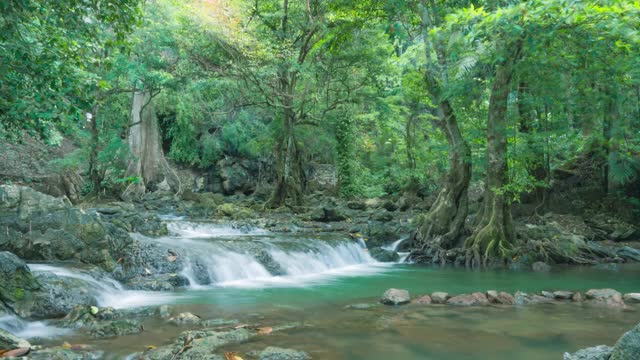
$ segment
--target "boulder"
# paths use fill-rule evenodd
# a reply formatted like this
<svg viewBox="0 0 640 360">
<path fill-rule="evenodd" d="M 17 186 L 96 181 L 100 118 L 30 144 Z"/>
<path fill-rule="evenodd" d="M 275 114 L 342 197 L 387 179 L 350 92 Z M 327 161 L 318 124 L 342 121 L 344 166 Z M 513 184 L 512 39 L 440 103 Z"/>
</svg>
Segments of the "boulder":
<svg viewBox="0 0 640 360">
<path fill-rule="evenodd" d="M 128 280 L 126 284 L 127 288 L 137 290 L 160 291 L 173 291 L 177 288 L 187 286 L 189 285 L 189 281 L 185 276 L 173 273 L 175 274 L 159 274 L 148 276 L 139 276 Z"/>
<path fill-rule="evenodd" d="M 369 254 L 376 260 L 380 262 L 396 262 L 399 260 L 399 256 L 397 252 L 388 250 L 378 247 L 374 248 L 369 249 Z"/>
<path fill-rule="evenodd" d="M 626 260 L 637 262 L 640 262 L 640 250 L 628 246 L 624 246 L 618 250 L 617 253 L 618 256 Z"/>
<path fill-rule="evenodd" d="M 586 300 L 592 304 L 606 306 L 610 307 L 621 308 L 625 306 L 622 297 L 621 293 L 613 289 L 592 289 L 585 292 Z"/>
<path fill-rule="evenodd" d="M 97 323 L 88 328 L 88 334 L 95 338 L 109 338 L 139 333 L 143 331 L 141 325 L 138 321 L 122 319 L 120 320 L 116 320 Z"/>
<path fill-rule="evenodd" d="M 198 316 L 188 312 L 184 312 L 186 313 L 181 313 L 176 316 L 169 319 L 168 322 L 171 323 L 175 325 L 191 325 L 198 324 L 201 322 L 201 318 Z"/>
<path fill-rule="evenodd" d="M 325 222 L 334 222 L 343 221 L 347 219 L 346 215 L 344 213 L 341 209 L 334 207 L 320 207 L 322 208 L 317 208 L 313 210 L 310 214 L 310 218 L 312 221 Z"/>
<path fill-rule="evenodd" d="M 487 300 L 491 303 L 495 304 L 510 305 L 514 305 L 515 301 L 514 297 L 510 294 L 505 292 L 498 292 L 494 290 L 491 290 L 486 292 Z"/>
<path fill-rule="evenodd" d="M 532 270 L 536 272 L 547 272 L 551 271 L 551 266 L 543 262 L 542 262 L 539 261 L 532 264 Z"/>
<path fill-rule="evenodd" d="M 31 301 L 35 293 L 41 289 L 41 285 L 33 275 L 27 265 L 19 258 L 15 254 L 4 251 L 0 253 L 0 304 L 4 303 L 7 306 L 12 309 L 19 304 L 27 301 Z"/>
<path fill-rule="evenodd" d="M 444 292 L 435 292 L 431 294 L 431 296 L 432 302 L 435 304 L 445 304 L 446 302 L 449 298 L 450 297 L 448 293 Z"/>
<path fill-rule="evenodd" d="M 583 301 L 583 297 L 582 293 L 578 292 L 577 292 L 575 293 L 574 293 L 571 299 L 574 302 L 581 302 Z"/>
<path fill-rule="evenodd" d="M 386 291 L 383 295 L 380 300 L 381 303 L 387 305 L 400 305 L 410 303 L 411 299 L 409 292 L 406 290 L 391 288 Z"/>
<path fill-rule="evenodd" d="M 310 355 L 303 351 L 299 351 L 290 349 L 286 349 L 277 347 L 269 347 L 259 353 L 259 360 L 308 360 L 312 359 Z"/>
<path fill-rule="evenodd" d="M 94 212 L 88 213 L 73 207 L 62 199 L 52 197 L 38 192 L 28 187 L 3 184 L 0 188 L 0 229 L 0 250 L 11 251 L 21 258 L 29 260 L 74 260 L 99 266 L 110 272 L 116 265 L 115 259 L 120 257 L 132 240 L 126 233 L 112 233 L 107 225 L 101 221 L 100 216 Z"/>
<path fill-rule="evenodd" d="M 449 298 L 446 302 L 447 305 L 462 306 L 480 306 L 489 304 L 489 300 L 488 300 L 486 295 L 477 291 L 476 293 L 459 295 Z"/>
<path fill-rule="evenodd" d="M 609 360 L 612 351 L 611 347 L 603 345 L 593 347 L 580 350 L 573 354 L 565 353 L 562 360 Z"/>
<path fill-rule="evenodd" d="M 230 203 L 226 203 L 221 205 L 217 207 L 216 214 L 217 216 L 230 218 L 234 220 L 244 220 L 254 218 L 255 216 L 254 212 L 251 209 L 234 204 Z"/>
<path fill-rule="evenodd" d="M 553 296 L 555 299 L 564 300 L 569 300 L 573 299 L 574 295 L 575 295 L 574 292 L 568 291 L 555 291 L 554 293 L 553 291 Z"/>
<path fill-rule="evenodd" d="M 530 305 L 535 304 L 550 303 L 554 301 L 554 299 L 538 295 L 532 295 L 519 291 L 515 292 L 514 300 L 516 305 Z"/>
<path fill-rule="evenodd" d="M 640 323 L 632 329 L 625 333 L 616 343 L 613 347 L 613 351 L 609 360 L 635 360 L 640 359 Z"/>
<path fill-rule="evenodd" d="M 11 350 L 19 348 L 30 348 L 31 344 L 28 341 L 18 337 L 0 328 L 0 349 Z"/>
<path fill-rule="evenodd" d="M 422 305 L 431 304 L 432 302 L 432 300 L 430 296 L 428 295 L 424 295 L 422 296 L 417 298 L 412 301 L 412 303 Z"/>
<path fill-rule="evenodd" d="M 640 293 L 628 293 L 623 296 L 623 299 L 626 304 L 627 303 L 636 304 L 640 303 Z"/>
</svg>

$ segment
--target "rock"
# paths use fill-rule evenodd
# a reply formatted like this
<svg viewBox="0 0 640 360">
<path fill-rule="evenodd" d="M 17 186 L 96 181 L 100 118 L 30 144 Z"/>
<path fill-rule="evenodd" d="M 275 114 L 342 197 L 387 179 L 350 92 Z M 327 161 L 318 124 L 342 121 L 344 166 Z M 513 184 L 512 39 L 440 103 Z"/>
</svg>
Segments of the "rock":
<svg viewBox="0 0 640 360">
<path fill-rule="evenodd" d="M 625 333 L 616 343 L 613 347 L 613 351 L 609 360 L 635 360 L 640 359 L 640 323 L 632 329 Z"/>
<path fill-rule="evenodd" d="M 622 297 L 621 293 L 613 289 L 591 289 L 585 293 L 587 301 L 593 304 L 619 308 L 625 306 Z"/>
<path fill-rule="evenodd" d="M 208 327 L 215 327 L 231 325 L 236 325 L 240 323 L 239 320 L 233 319 L 208 319 L 210 320 L 205 320 L 200 323 L 203 327 L 207 328 Z"/>
<path fill-rule="evenodd" d="M 375 248 L 370 248 L 369 250 L 369 254 L 376 260 L 380 262 L 396 262 L 399 260 L 399 256 L 397 252 L 383 249 L 384 248 L 377 247 Z"/>
<path fill-rule="evenodd" d="M 15 255 L 9 252 L 4 251 L 0 253 L 0 302 L 13 309 L 15 307 L 24 302 L 31 301 L 35 293 L 41 289 L 41 285 L 32 274 L 28 266 L 19 258 Z"/>
<path fill-rule="evenodd" d="M 249 251 L 257 261 L 265 267 L 271 274 L 275 276 L 279 276 L 286 275 L 286 271 L 272 256 L 269 252 L 262 247 L 248 249 Z"/>
<path fill-rule="evenodd" d="M 351 304 L 346 306 L 345 309 L 364 310 L 368 310 L 378 305 L 374 304 L 364 303 L 359 303 L 357 304 Z"/>
<path fill-rule="evenodd" d="M 539 261 L 532 264 L 532 270 L 536 272 L 547 272 L 551 271 L 551 266 L 543 262 L 542 262 Z"/>
<path fill-rule="evenodd" d="M 115 267 L 115 260 L 121 256 L 132 240 L 126 233 L 113 233 L 96 213 L 88 213 L 73 207 L 68 202 L 38 192 L 27 187 L 3 184 L 0 188 L 0 229 L 0 250 L 11 251 L 21 258 L 29 260 L 74 260 L 99 266 L 104 269 L 110 271 Z"/>
<path fill-rule="evenodd" d="M 386 305 L 400 305 L 409 303 L 411 300 L 409 292 L 406 290 L 391 288 L 386 291 L 381 298 L 380 302 Z"/>
<path fill-rule="evenodd" d="M 349 209 L 356 210 L 365 210 L 367 207 L 366 203 L 365 203 L 361 201 L 348 201 L 346 205 Z"/>
<path fill-rule="evenodd" d="M 385 223 L 389 222 L 393 220 L 393 216 L 390 212 L 386 211 L 380 211 L 376 213 L 371 217 L 375 220 L 384 223 Z"/>
<path fill-rule="evenodd" d="M 187 331 L 182 333 L 179 338 L 170 345 L 162 346 L 132 356 L 131 359 L 136 360 L 169 360 L 176 357 L 173 355 L 182 349 L 187 339 L 193 339 L 190 343 L 191 347 L 179 356 L 179 360 L 224 360 L 223 357 L 214 354 L 215 351 L 230 344 L 235 344 L 245 342 L 255 335 L 256 333 L 243 328 L 224 332 L 203 330 L 205 331 Z"/>
<path fill-rule="evenodd" d="M 186 313 L 181 313 L 178 315 L 169 319 L 168 321 L 173 324 L 178 325 L 189 325 L 198 324 L 201 322 L 201 318 L 198 316 L 188 312 L 184 312 Z"/>
<path fill-rule="evenodd" d="M 90 292 L 90 288 L 85 281 L 75 278 L 59 276 L 52 273 L 41 273 L 36 276 L 37 280 L 42 284 L 42 288 L 33 294 L 32 299 L 25 301 L 14 309 L 22 317 L 34 319 L 60 318 L 66 316 L 77 305 L 85 305 L 90 306 L 97 305 L 97 301 L 94 295 Z"/>
<path fill-rule="evenodd" d="M 547 291 L 543 291 L 542 290 L 541 295 L 546 298 L 550 298 L 552 299 L 554 298 L 554 294 L 551 292 Z"/>
<path fill-rule="evenodd" d="M 578 292 L 577 292 L 575 293 L 574 293 L 571 299 L 574 302 L 582 302 L 583 300 L 583 298 L 582 293 Z"/>
<path fill-rule="evenodd" d="M 142 332 L 142 328 L 140 323 L 136 321 L 132 320 L 112 320 L 114 321 L 109 321 L 98 323 L 88 328 L 89 335 L 95 338 L 108 338 L 127 335 L 134 334 Z"/>
<path fill-rule="evenodd" d="M 424 295 L 414 300 L 413 299 L 412 303 L 422 305 L 431 304 L 432 302 L 432 300 L 430 296 L 428 295 Z"/>
<path fill-rule="evenodd" d="M 0 328 L 0 349 L 12 350 L 19 348 L 30 348 L 31 344 L 28 341 L 18 337 Z"/>
<path fill-rule="evenodd" d="M 299 351 L 290 349 L 286 349 L 277 347 L 269 347 L 259 353 L 259 360 L 308 360 L 312 359 L 310 355 L 303 351 Z"/>
<path fill-rule="evenodd" d="M 444 292 L 435 292 L 431 294 L 431 296 L 432 302 L 435 304 L 445 304 L 446 302 L 449 298 L 450 297 L 448 293 Z"/>
<path fill-rule="evenodd" d="M 505 292 L 498 292 L 494 290 L 491 290 L 486 293 L 487 298 L 490 303 L 506 305 L 514 305 L 515 301 L 514 297 L 510 294 Z"/>
<path fill-rule="evenodd" d="M 640 303 L 640 293 L 628 293 L 623 296 L 624 303 L 633 303 L 635 304 Z"/>
<path fill-rule="evenodd" d="M 30 352 L 28 356 L 29 360 L 83 360 L 104 359 L 104 351 L 88 349 L 78 350 L 66 349 L 62 347 L 53 347 L 51 348 L 37 349 Z"/>
<path fill-rule="evenodd" d="M 225 157 L 216 164 L 218 170 L 217 174 L 219 177 L 220 185 L 221 189 L 214 189 L 223 191 L 226 195 L 241 194 L 249 195 L 254 192 L 256 189 L 260 165 L 258 162 L 229 157 Z"/>
<path fill-rule="evenodd" d="M 553 302 L 553 299 L 542 296 L 536 295 L 532 295 L 522 292 L 518 291 L 515 293 L 514 300 L 516 305 L 530 305 L 535 304 L 548 303 Z"/>
<path fill-rule="evenodd" d="M 254 218 L 255 216 L 254 212 L 251 209 L 230 203 L 228 203 L 218 206 L 216 213 L 219 216 L 227 217 L 236 220 L 244 220 Z"/>
<path fill-rule="evenodd" d="M 478 306 L 487 305 L 489 302 L 485 294 L 478 292 L 471 294 L 464 294 L 456 296 L 449 298 L 446 302 L 447 305 L 462 306 Z"/>
<path fill-rule="evenodd" d="M 634 261 L 636 262 L 640 262 L 640 250 L 626 246 L 624 246 L 618 250 L 617 253 L 618 256 L 626 260 Z"/>
<path fill-rule="evenodd" d="M 611 347 L 603 345 L 593 347 L 580 350 L 573 354 L 565 353 L 562 360 L 609 360 L 612 351 Z"/>
<path fill-rule="evenodd" d="M 155 274 L 157 275 L 145 276 L 139 276 L 128 280 L 126 284 L 127 288 L 135 290 L 162 291 L 172 291 L 179 287 L 189 286 L 189 281 L 185 276 L 178 274 Z"/>
<path fill-rule="evenodd" d="M 553 292 L 553 297 L 556 299 L 565 300 L 569 300 L 573 299 L 574 295 L 574 293 L 569 291 L 557 291 Z"/>
<path fill-rule="evenodd" d="M 324 222 L 334 222 L 346 220 L 346 216 L 342 211 L 337 208 L 331 207 L 324 207 L 318 208 L 313 210 L 310 215 L 310 219 L 313 221 Z"/>
<path fill-rule="evenodd" d="M 397 210 L 397 206 L 393 201 L 389 200 L 386 200 L 382 205 L 382 207 L 388 211 L 393 212 Z"/>
</svg>

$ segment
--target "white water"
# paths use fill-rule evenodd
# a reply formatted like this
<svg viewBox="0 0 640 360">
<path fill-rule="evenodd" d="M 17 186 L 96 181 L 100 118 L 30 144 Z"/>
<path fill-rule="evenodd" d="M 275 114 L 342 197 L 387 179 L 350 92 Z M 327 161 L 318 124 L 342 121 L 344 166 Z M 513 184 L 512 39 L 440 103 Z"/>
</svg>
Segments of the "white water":
<svg viewBox="0 0 640 360">
<path fill-rule="evenodd" d="M 52 338 L 69 334 L 72 330 L 47 325 L 47 323 L 40 321 L 30 322 L 11 315 L 0 316 L 0 328 L 9 332 L 21 338 L 29 339 L 34 338 Z"/>
<path fill-rule="evenodd" d="M 408 257 L 410 253 L 411 252 L 401 252 L 397 251 L 400 245 L 408 239 L 407 237 L 400 239 L 390 244 L 391 245 L 383 246 L 382 248 L 388 251 L 393 251 L 398 253 L 399 257 L 398 263 L 404 263 Z"/>
<path fill-rule="evenodd" d="M 210 285 L 230 287 L 301 286 L 340 276 L 355 276 L 378 272 L 388 266 L 376 262 L 359 242 L 350 240 L 340 241 L 328 241 L 304 239 L 289 239 L 283 242 L 282 237 L 278 238 L 261 229 L 255 229 L 248 232 L 226 226 L 181 221 L 169 223 L 168 228 L 172 236 L 163 238 L 153 239 L 137 236 L 139 240 L 159 242 L 177 248 L 181 248 L 188 258 L 182 273 L 189 281 L 192 288 L 199 289 Z M 248 251 L 238 244 L 249 241 L 254 242 L 256 246 L 265 251 L 285 273 L 280 276 L 274 276 Z M 210 282 L 198 281 L 196 262 L 205 268 Z M 282 248 L 287 244 L 295 250 Z"/>
<path fill-rule="evenodd" d="M 29 264 L 30 269 L 34 272 L 47 272 L 52 273 L 58 276 L 72 278 L 80 280 L 86 283 L 88 288 L 92 291 L 100 307 L 112 307 L 118 309 L 157 305 L 168 303 L 175 300 L 176 296 L 157 292 L 127 290 L 117 281 L 105 275 L 101 280 L 97 280 L 89 274 L 81 270 L 38 264 Z"/>
</svg>

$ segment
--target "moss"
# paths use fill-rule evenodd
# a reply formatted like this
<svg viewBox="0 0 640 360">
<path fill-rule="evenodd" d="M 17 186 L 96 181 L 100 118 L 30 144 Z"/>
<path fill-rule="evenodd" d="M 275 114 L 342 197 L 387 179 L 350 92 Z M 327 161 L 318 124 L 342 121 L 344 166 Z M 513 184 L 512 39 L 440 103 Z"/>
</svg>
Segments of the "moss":
<svg viewBox="0 0 640 360">
<path fill-rule="evenodd" d="M 25 295 L 25 293 L 24 289 L 20 288 L 16 288 L 14 292 L 14 299 L 17 301 L 19 301 L 23 299 Z"/>
</svg>

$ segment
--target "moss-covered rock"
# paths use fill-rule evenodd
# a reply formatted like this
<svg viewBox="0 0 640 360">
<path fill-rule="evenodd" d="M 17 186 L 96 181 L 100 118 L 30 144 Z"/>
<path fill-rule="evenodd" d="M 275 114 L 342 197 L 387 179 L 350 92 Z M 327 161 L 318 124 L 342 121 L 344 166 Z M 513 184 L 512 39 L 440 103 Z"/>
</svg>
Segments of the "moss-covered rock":
<svg viewBox="0 0 640 360">
<path fill-rule="evenodd" d="M 24 302 L 32 300 L 35 293 L 41 289 L 41 285 L 34 276 L 27 265 L 19 258 L 15 254 L 4 251 L 0 253 L 0 301 L 10 308 L 14 309 Z"/>
</svg>

